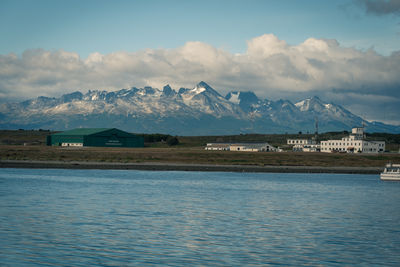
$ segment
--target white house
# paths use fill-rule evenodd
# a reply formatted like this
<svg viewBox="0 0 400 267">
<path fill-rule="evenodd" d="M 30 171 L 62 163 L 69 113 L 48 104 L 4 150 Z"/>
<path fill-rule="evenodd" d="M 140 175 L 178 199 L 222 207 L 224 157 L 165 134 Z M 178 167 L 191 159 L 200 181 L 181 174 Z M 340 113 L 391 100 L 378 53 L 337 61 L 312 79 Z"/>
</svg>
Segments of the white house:
<svg viewBox="0 0 400 267">
<path fill-rule="evenodd" d="M 320 145 L 313 139 L 287 139 L 287 144 L 289 145 L 293 145 L 293 151 L 306 152 L 316 152 L 320 151 Z"/>
<path fill-rule="evenodd" d="M 212 150 L 229 151 L 230 149 L 230 144 L 228 143 L 207 143 L 207 146 L 206 144 L 205 150 Z"/>
<path fill-rule="evenodd" d="M 364 128 L 353 128 L 351 134 L 347 137 L 345 137 L 340 140 L 333 140 L 321 141 L 321 152 L 332 153 L 332 152 L 353 153 L 381 153 L 385 151 L 385 141 L 369 141 L 365 140 Z"/>
</svg>

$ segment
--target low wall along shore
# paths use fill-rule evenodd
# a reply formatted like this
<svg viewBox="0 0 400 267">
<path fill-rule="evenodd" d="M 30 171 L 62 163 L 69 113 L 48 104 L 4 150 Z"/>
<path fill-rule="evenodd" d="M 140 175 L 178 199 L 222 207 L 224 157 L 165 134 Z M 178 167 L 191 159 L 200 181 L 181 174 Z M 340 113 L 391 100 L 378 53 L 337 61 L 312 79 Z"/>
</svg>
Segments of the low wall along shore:
<svg viewBox="0 0 400 267">
<path fill-rule="evenodd" d="M 111 163 L 89 162 L 71 162 L 49 161 L 28 161 L 2 160 L 0 163 L 0 167 L 5 168 L 47 168 L 84 169 L 103 169 L 126 170 L 140 170 L 163 171 L 204 171 L 227 172 L 265 172 L 288 173 L 333 173 L 366 174 L 379 174 L 384 169 L 379 167 L 329 167 L 307 166 L 255 166 L 233 165 L 217 165 L 195 164 L 183 164 L 161 163 Z"/>
</svg>

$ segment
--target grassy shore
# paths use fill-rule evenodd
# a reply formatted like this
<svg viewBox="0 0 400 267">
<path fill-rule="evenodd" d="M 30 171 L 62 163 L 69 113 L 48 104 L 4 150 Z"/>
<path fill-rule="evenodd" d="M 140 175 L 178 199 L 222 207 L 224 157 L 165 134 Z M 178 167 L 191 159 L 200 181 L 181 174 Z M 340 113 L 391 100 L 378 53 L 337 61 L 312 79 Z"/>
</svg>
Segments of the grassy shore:
<svg viewBox="0 0 400 267">
<path fill-rule="evenodd" d="M 338 166 L 349 167 L 383 167 L 387 162 L 400 163 L 400 154 L 370 154 L 372 155 L 347 154 L 313 153 L 285 152 L 281 153 L 263 152 L 241 152 L 219 151 L 206 151 L 201 147 L 193 148 L 182 147 L 172 148 L 98 148 L 93 147 L 75 148 L 68 148 L 41 146 L 30 146 L 2 145 L 0 148 L 0 160 L 32 160 L 36 161 L 93 162 L 120 163 L 168 163 L 191 164 L 226 165 L 270 166 L 309 166 L 332 167 Z"/>
<path fill-rule="evenodd" d="M 164 142 L 157 142 L 147 143 L 145 148 L 97 148 L 93 147 L 75 148 L 50 147 L 45 145 L 46 137 L 50 132 L 42 130 L 37 131 L 31 130 L 1 130 L 0 135 L 0 161 L 21 161 L 20 166 L 29 161 L 42 162 L 44 164 L 38 164 L 34 166 L 44 166 L 50 162 L 72 163 L 77 162 L 81 164 L 88 163 L 88 167 L 103 163 L 110 168 L 110 164 L 133 164 L 132 168 L 137 168 L 139 164 L 148 166 L 148 164 L 170 166 L 182 165 L 184 170 L 188 165 L 192 165 L 191 169 L 197 170 L 195 165 L 210 166 L 245 166 L 259 168 L 269 166 L 283 166 L 306 167 L 303 171 L 311 170 L 316 167 L 336 169 L 341 168 L 382 168 L 387 162 L 400 163 L 400 154 L 396 153 L 372 154 L 346 154 L 283 152 L 284 153 L 257 152 L 204 151 L 204 145 L 208 142 L 229 142 L 266 141 L 276 146 L 285 147 L 286 138 L 301 137 L 293 135 L 258 135 L 254 134 L 227 136 L 178 137 L 180 145 L 171 147 Z M 390 150 L 399 151 L 400 135 L 386 134 L 381 134 L 375 139 L 384 138 Z M 329 133 L 330 137 L 337 138 L 346 133 Z M 58 166 L 67 166 L 67 164 Z"/>
</svg>

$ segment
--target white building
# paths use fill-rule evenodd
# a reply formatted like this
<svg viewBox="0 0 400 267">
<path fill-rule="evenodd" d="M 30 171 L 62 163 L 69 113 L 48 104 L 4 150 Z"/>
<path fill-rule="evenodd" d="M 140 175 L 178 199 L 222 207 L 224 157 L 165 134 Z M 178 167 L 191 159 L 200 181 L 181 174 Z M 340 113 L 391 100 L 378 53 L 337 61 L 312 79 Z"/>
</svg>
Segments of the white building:
<svg viewBox="0 0 400 267">
<path fill-rule="evenodd" d="M 316 141 L 312 139 L 287 139 L 287 144 L 292 145 L 307 145 L 316 144 Z"/>
<path fill-rule="evenodd" d="M 351 134 L 347 137 L 345 137 L 340 140 L 333 140 L 321 141 L 321 152 L 325 152 L 330 153 L 334 152 L 351 153 L 381 153 L 385 151 L 385 141 L 369 141 L 365 140 L 364 128 L 353 128 Z"/>
<path fill-rule="evenodd" d="M 289 145 L 293 145 L 293 151 L 306 152 L 316 152 L 320 151 L 320 145 L 313 139 L 287 139 L 287 144 Z"/>
<path fill-rule="evenodd" d="M 277 151 L 277 149 L 267 143 L 238 143 L 234 144 L 231 144 L 230 147 L 230 151 L 239 151 L 258 152 L 273 152 Z"/>
<path fill-rule="evenodd" d="M 279 147 L 278 149 L 274 147 L 267 143 L 207 143 L 205 150 L 219 150 L 234 151 L 255 152 L 273 152 L 280 151 Z"/>
<path fill-rule="evenodd" d="M 207 146 L 206 144 L 205 150 L 212 150 L 229 151 L 230 149 L 230 144 L 228 143 L 207 143 Z"/>
<path fill-rule="evenodd" d="M 63 143 L 65 142 L 61 143 L 61 146 L 64 147 L 83 147 L 83 143 Z"/>
</svg>

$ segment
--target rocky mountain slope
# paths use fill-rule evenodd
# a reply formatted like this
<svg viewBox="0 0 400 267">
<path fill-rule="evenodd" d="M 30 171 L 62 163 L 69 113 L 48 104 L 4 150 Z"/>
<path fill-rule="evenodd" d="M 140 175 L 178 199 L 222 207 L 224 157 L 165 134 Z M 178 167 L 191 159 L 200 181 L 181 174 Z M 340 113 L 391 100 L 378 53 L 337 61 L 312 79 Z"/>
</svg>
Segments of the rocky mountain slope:
<svg viewBox="0 0 400 267">
<path fill-rule="evenodd" d="M 230 92 L 224 97 L 203 81 L 192 88 L 180 88 L 177 92 L 168 85 L 161 90 L 151 87 L 123 89 L 113 92 L 93 90 L 86 93 L 76 92 L 64 95 L 59 98 L 40 97 L 18 103 L 5 103 L 0 106 L 0 129 L 36 128 L 61 130 L 79 127 L 115 127 L 133 132 L 148 133 L 158 132 L 181 135 L 203 135 L 249 133 L 315 132 L 315 119 L 318 118 L 320 131 L 337 131 L 348 130 L 352 127 L 366 124 L 368 132 L 400 132 L 400 127 L 388 125 L 377 122 L 370 123 L 353 114 L 341 106 L 330 103 L 326 103 L 317 97 L 313 97 L 296 103 L 285 100 L 272 101 L 267 99 L 260 99 L 252 92 Z"/>
</svg>

